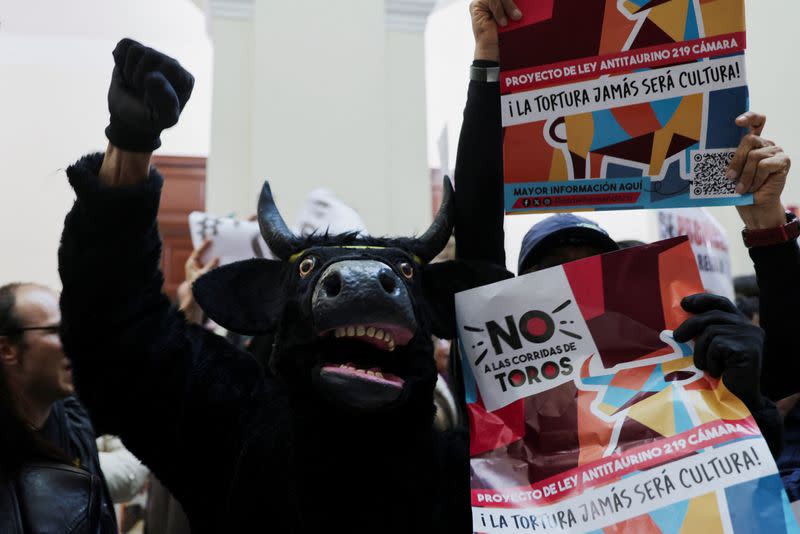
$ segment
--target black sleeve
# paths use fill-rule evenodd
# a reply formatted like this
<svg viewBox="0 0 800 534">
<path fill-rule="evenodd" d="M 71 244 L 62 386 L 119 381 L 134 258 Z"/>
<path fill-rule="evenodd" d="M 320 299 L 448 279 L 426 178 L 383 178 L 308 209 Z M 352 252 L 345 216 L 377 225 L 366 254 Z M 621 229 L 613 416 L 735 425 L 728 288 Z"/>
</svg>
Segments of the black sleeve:
<svg viewBox="0 0 800 534">
<path fill-rule="evenodd" d="M 764 438 L 767 443 L 774 458 L 778 458 L 783 449 L 784 443 L 784 427 L 782 418 L 775 404 L 770 400 L 765 398 L 763 407 L 759 410 L 751 412 Z"/>
<path fill-rule="evenodd" d="M 255 402 L 269 403 L 270 396 L 253 358 L 229 345 L 223 338 L 186 323 L 184 316 L 172 308 L 162 291 L 163 277 L 159 267 L 161 245 L 156 219 L 163 180 L 154 169 L 145 183 L 128 187 L 103 187 L 97 177 L 103 156 L 98 154 L 84 157 L 66 171 L 77 198 L 65 221 L 59 256 L 59 270 L 64 288 L 61 296 L 62 340 L 66 354 L 73 362 L 77 390 L 97 427 L 120 436 L 128 448 L 144 463 L 189 507 L 218 506 L 220 493 L 227 490 L 248 420 L 256 410 Z M 202 481 L 203 494 L 195 490 Z"/>
<path fill-rule="evenodd" d="M 797 318 L 797 307 L 800 303 L 800 248 L 795 240 L 777 245 L 751 248 L 749 253 L 754 262 L 760 294 L 760 324 L 766 333 L 762 369 L 762 393 L 775 401 L 800 391 L 800 348 L 797 343 L 797 334 L 800 323 Z"/>
<path fill-rule="evenodd" d="M 480 82 L 470 81 L 467 102 L 458 147 L 455 174 L 456 200 L 455 219 L 456 243 L 456 256 L 460 259 L 488 261 L 505 266 L 503 219 L 504 215 L 503 191 L 502 132 L 500 106 L 500 82 Z M 476 66 L 488 66 L 496 62 L 476 62 Z"/>
<path fill-rule="evenodd" d="M 458 147 L 455 172 L 456 201 L 455 217 L 456 259 L 488 261 L 505 267 L 504 232 L 503 172 L 502 153 L 503 134 L 500 107 L 500 82 L 482 82 L 470 81 Z M 459 425 L 466 424 L 466 409 L 461 360 L 454 341 L 450 355 L 450 368 L 458 410 Z M 473 64 L 480 67 L 498 66 L 496 62 L 476 60 Z"/>
</svg>

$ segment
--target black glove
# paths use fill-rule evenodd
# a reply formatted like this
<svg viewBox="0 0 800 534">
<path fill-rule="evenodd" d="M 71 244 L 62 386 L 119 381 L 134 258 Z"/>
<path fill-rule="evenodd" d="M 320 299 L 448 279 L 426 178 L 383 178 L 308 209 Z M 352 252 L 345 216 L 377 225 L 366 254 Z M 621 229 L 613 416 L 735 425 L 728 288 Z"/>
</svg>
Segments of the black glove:
<svg viewBox="0 0 800 534">
<path fill-rule="evenodd" d="M 176 124 L 180 114 L 190 97 L 194 83 L 194 77 L 175 60 L 126 37 L 118 43 L 113 53 L 115 63 L 108 95 L 110 123 L 105 132 L 112 145 L 124 150 L 140 152 L 151 152 L 161 146 L 160 135 L 161 131 Z"/>
<path fill-rule="evenodd" d="M 694 364 L 698 369 L 706 371 L 715 378 L 722 377 L 722 381 L 729 390 L 745 403 L 751 412 L 759 410 L 765 405 L 760 392 L 760 378 L 764 331 L 751 323 L 749 319 L 741 313 L 731 301 L 723 297 L 707 294 L 698 294 L 684 298 L 680 304 L 686 311 L 696 314 L 688 319 L 675 330 L 673 336 L 676 341 L 683 343 L 695 339 Z"/>
</svg>

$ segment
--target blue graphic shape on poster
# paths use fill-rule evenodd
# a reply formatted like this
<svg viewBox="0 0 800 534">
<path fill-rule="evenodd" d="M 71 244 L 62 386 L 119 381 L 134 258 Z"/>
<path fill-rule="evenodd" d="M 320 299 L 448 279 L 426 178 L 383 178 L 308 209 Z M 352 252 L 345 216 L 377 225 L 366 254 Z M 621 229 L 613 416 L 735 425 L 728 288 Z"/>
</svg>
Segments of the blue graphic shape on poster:
<svg viewBox="0 0 800 534">
<path fill-rule="evenodd" d="M 782 534 L 787 532 L 787 521 L 793 523 L 793 518 L 789 521 L 784 515 L 784 507 L 782 501 L 783 488 L 781 480 L 777 475 L 771 475 L 739 484 L 725 489 L 733 532 L 763 532 L 773 534 Z"/>
<path fill-rule="evenodd" d="M 683 100 L 683 97 L 678 97 L 652 102 L 650 104 L 654 111 L 658 120 L 662 127 L 665 127 L 672 118 Z"/>
<path fill-rule="evenodd" d="M 644 173 L 642 169 L 616 163 L 607 163 L 607 173 L 608 179 L 642 177 Z"/>
<path fill-rule="evenodd" d="M 466 353 L 459 337 L 458 341 L 460 352 L 463 355 L 462 360 L 462 373 L 464 381 L 465 395 L 467 403 L 473 403 L 477 401 L 477 388 L 475 379 L 471 371 L 469 363 L 466 358 Z"/>
<path fill-rule="evenodd" d="M 595 151 L 599 149 L 614 145 L 631 139 L 630 135 L 621 127 L 619 123 L 610 110 L 600 110 L 592 113 L 594 124 L 594 130 L 592 143 L 590 151 Z"/>
<path fill-rule="evenodd" d="M 746 133 L 745 129 L 736 126 L 735 119 L 741 114 L 735 110 L 747 109 L 748 91 L 745 87 L 710 92 L 708 98 L 708 125 L 706 131 L 706 149 L 716 149 L 736 147 L 741 139 Z"/>
<path fill-rule="evenodd" d="M 662 534 L 679 534 L 688 509 L 689 500 L 685 500 L 669 506 L 664 507 L 649 514 L 651 518 L 660 530 Z"/>
</svg>

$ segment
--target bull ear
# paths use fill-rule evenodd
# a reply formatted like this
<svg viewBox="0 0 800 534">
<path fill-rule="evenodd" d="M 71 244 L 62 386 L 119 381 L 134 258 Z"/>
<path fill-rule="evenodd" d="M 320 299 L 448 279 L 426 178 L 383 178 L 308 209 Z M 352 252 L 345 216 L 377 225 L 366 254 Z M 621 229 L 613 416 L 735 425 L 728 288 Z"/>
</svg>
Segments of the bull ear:
<svg viewBox="0 0 800 534">
<path fill-rule="evenodd" d="M 195 299 L 202 310 L 216 323 L 233 332 L 249 335 L 255 335 L 275 330 L 285 301 L 284 286 L 284 278 L 286 266 L 285 262 L 261 259 L 251 259 L 229 264 L 215 269 L 197 279 L 192 288 Z"/>
<path fill-rule="evenodd" d="M 456 293 L 514 277 L 514 275 L 501 266 L 487 262 L 457 260 L 430 264 L 423 267 L 422 280 L 424 294 L 431 314 L 432 324 L 432 333 L 441 339 L 454 339 L 457 334 L 454 297 Z"/>
</svg>

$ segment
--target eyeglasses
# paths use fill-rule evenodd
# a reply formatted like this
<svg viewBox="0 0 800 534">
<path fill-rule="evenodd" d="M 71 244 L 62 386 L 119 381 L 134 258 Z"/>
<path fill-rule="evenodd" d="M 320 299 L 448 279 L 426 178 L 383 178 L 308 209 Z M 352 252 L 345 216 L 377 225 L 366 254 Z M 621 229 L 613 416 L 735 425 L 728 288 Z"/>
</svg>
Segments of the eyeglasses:
<svg viewBox="0 0 800 534">
<path fill-rule="evenodd" d="M 0 336 L 7 336 L 20 333 L 27 331 L 43 331 L 47 333 L 58 333 L 60 328 L 60 324 L 52 324 L 54 325 L 41 326 L 37 326 L 16 328 L 8 331 L 0 332 Z"/>
</svg>

